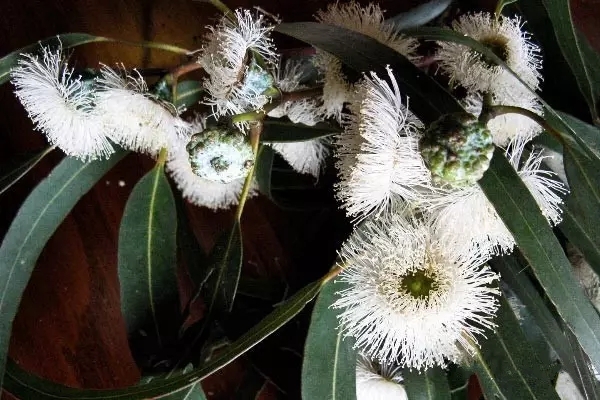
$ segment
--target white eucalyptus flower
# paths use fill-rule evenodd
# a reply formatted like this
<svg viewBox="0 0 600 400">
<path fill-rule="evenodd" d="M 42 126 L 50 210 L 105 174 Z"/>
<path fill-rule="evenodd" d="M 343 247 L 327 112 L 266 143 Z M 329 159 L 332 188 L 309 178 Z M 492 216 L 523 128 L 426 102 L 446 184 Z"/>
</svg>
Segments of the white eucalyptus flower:
<svg viewBox="0 0 600 400">
<path fill-rule="evenodd" d="M 281 104 L 269 112 L 268 116 L 279 118 L 286 116 L 294 123 L 297 123 L 312 126 L 324 120 L 322 111 L 316 99 L 308 98 L 297 101 L 288 101 Z M 283 68 L 279 68 L 276 84 L 277 87 L 284 92 L 292 92 L 307 89 L 304 85 L 300 84 L 303 74 L 302 68 L 303 62 L 295 60 L 287 60 Z"/>
<path fill-rule="evenodd" d="M 376 365 L 367 358 L 363 356 L 359 355 L 357 359 L 356 370 L 356 396 L 357 400 L 408 400 L 407 394 L 402 383 L 403 379 L 401 373 L 401 367 L 390 364 Z"/>
<path fill-rule="evenodd" d="M 423 125 L 406 107 L 392 72 L 387 69 L 392 86 L 373 73 L 357 85 L 357 100 L 350 105 L 351 114 L 345 127 L 345 131 L 335 138 L 335 154 L 340 182 L 336 184 L 337 196 L 350 216 L 361 218 L 373 212 L 380 213 L 396 195 L 409 202 L 418 202 L 423 199 L 423 192 L 432 191 L 431 176 L 420 154 L 418 145 Z"/>
<path fill-rule="evenodd" d="M 445 248 L 450 249 L 457 254 L 464 254 L 472 251 L 497 255 L 511 253 L 515 243 L 513 236 L 504 223 L 492 204 L 478 185 L 473 185 L 464 188 L 450 191 L 445 195 L 436 199 L 425 208 L 431 216 L 433 228 L 440 242 L 444 244 Z"/>
<path fill-rule="evenodd" d="M 16 67 L 11 72 L 12 81 L 15 86 L 15 94 L 27 111 L 29 116 L 39 130 L 44 133 L 50 143 L 64 151 L 67 155 L 86 160 L 106 157 L 114 151 L 107 137 L 106 132 L 98 117 L 97 111 L 94 107 L 95 99 L 95 90 L 93 81 L 84 81 L 81 77 L 74 75 L 74 71 L 68 67 L 62 56 L 62 47 L 52 51 L 49 47 L 41 47 L 41 55 L 23 54 Z"/>
<path fill-rule="evenodd" d="M 101 116 L 103 125 L 107 127 L 111 139 L 118 143 L 123 147 L 129 150 L 146 153 L 154 156 L 158 154 L 162 148 L 170 147 L 170 143 L 186 136 L 189 125 L 177 116 L 177 111 L 174 105 L 160 100 L 148 90 L 146 83 L 141 75 L 132 76 L 103 65 L 101 75 L 97 80 L 99 89 L 96 99 L 96 109 Z"/>
<path fill-rule="evenodd" d="M 192 135 L 202 132 L 206 129 L 206 122 L 204 116 L 197 115 L 193 120 L 189 122 L 190 127 L 188 136 L 172 142 L 168 150 L 168 156 L 166 168 L 176 185 L 181 190 L 183 197 L 187 199 L 192 203 L 196 205 L 206 207 L 215 210 L 228 208 L 238 204 L 240 195 L 245 181 L 245 177 L 234 179 L 226 183 L 221 182 L 204 178 L 196 174 L 193 169 L 190 160 L 190 156 L 186 148 Z M 250 198 L 258 193 L 258 186 L 254 181 L 249 193 Z"/>
<path fill-rule="evenodd" d="M 508 146 L 510 142 L 515 140 L 522 141 L 529 141 L 543 131 L 542 127 L 532 119 L 522 115 L 513 113 L 499 115 L 487 122 L 487 126 L 491 133 L 495 144 L 502 147 Z M 492 100 L 493 104 L 512 106 L 520 107 L 534 112 L 539 115 L 543 115 L 543 108 L 536 97 L 531 93 L 525 90 L 518 90 L 516 89 L 511 92 L 500 92 L 497 94 L 492 94 Z M 465 109 L 472 114 L 479 115 L 482 109 L 482 104 L 483 100 L 480 93 L 470 93 L 464 101 Z"/>
<path fill-rule="evenodd" d="M 206 37 L 206 43 L 203 47 L 198 62 L 209 76 L 204 81 L 204 87 L 210 96 L 206 103 L 212 107 L 214 114 L 219 116 L 242 113 L 252 109 L 261 108 L 269 99 L 262 93 L 273 85 L 273 79 L 269 71 L 252 60 L 252 52 L 256 52 L 267 66 L 273 66 L 276 61 L 276 56 L 274 44 L 269 36 L 274 26 L 268 23 L 264 15 L 247 10 L 237 9 L 232 16 L 223 16 L 217 25 L 207 27 L 210 31 Z M 234 17 L 234 22 L 229 18 Z"/>
<path fill-rule="evenodd" d="M 538 88 L 540 79 L 541 60 L 538 47 L 530 41 L 530 34 L 522 30 L 522 24 L 519 18 L 512 18 L 504 16 L 497 17 L 488 13 L 465 14 L 452 24 L 452 28 L 459 33 L 472 38 L 485 45 L 507 64 L 524 82 L 534 90 Z M 455 43 L 440 41 L 436 57 L 442 70 L 448 75 L 452 86 L 462 85 L 471 92 L 477 91 L 498 93 L 502 91 L 510 91 L 517 89 L 522 92 L 524 88 L 510 73 L 467 46 Z"/>
<path fill-rule="evenodd" d="M 272 148 L 278 152 L 297 172 L 308 174 L 318 177 L 322 169 L 324 160 L 329 153 L 323 138 L 304 141 L 271 143 Z M 272 117 L 279 118 L 287 116 L 291 122 L 312 126 L 324 120 L 317 99 L 304 99 L 299 101 L 291 101 L 283 103 L 267 114 Z M 277 87 L 286 93 L 306 89 L 306 87 L 300 84 L 303 75 L 302 68 L 302 62 L 292 60 L 288 60 L 279 72 L 277 80 Z"/>
<path fill-rule="evenodd" d="M 395 50 L 410 59 L 415 58 L 414 53 L 418 44 L 417 40 L 399 34 L 394 26 L 386 23 L 383 12 L 378 5 L 373 3 L 363 7 L 354 1 L 343 4 L 337 3 L 329 5 L 327 9 L 318 11 L 315 17 L 319 22 L 345 28 L 366 35 Z M 334 117 L 341 121 L 344 103 L 350 101 L 353 90 L 353 86 L 342 71 L 342 64 L 337 58 L 328 53 L 317 49 L 315 60 L 315 65 L 324 73 L 323 102 L 323 112 L 328 117 Z"/>
<path fill-rule="evenodd" d="M 366 355 L 383 363 L 397 363 L 402 366 L 419 370 L 436 365 L 444 366 L 447 359 L 456 361 L 466 352 L 474 352 L 475 336 L 495 326 L 492 320 L 498 307 L 497 299 L 498 289 L 489 286 L 499 278 L 485 264 L 487 257 L 479 253 L 469 253 L 457 258 L 439 243 L 427 223 L 403 216 L 398 213 L 389 213 L 376 220 L 368 220 L 356 230 L 343 246 L 339 254 L 344 268 L 339 279 L 348 283 L 350 287 L 339 292 L 340 298 L 334 303 L 334 307 L 343 309 L 339 317 L 344 333 L 355 338 L 355 345 Z"/>
<path fill-rule="evenodd" d="M 514 142 L 507 150 L 507 156 L 511 164 L 518 172 L 519 176 L 523 181 L 535 199 L 543 214 L 551 225 L 556 225 L 562 221 L 562 210 L 561 206 L 563 202 L 561 196 L 568 192 L 566 186 L 557 178 L 557 174 L 547 169 L 541 168 L 541 164 L 546 158 L 550 158 L 550 155 L 544 155 L 541 149 L 533 149 L 524 161 L 522 158 L 525 142 Z"/>
</svg>

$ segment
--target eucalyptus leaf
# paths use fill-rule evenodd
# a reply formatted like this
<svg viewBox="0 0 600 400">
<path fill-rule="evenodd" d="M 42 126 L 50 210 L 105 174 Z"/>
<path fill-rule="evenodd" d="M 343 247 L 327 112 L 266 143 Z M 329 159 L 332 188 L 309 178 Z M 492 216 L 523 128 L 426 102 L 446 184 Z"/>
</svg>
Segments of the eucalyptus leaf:
<svg viewBox="0 0 600 400">
<path fill-rule="evenodd" d="M 463 400 L 467 398 L 470 378 L 473 373 L 467 365 L 463 365 L 451 364 L 448 368 L 447 377 L 450 390 L 451 400 Z"/>
<path fill-rule="evenodd" d="M 300 312 L 317 294 L 321 287 L 321 282 L 317 281 L 308 285 L 294 295 L 279 306 L 259 323 L 226 348 L 213 359 L 190 372 L 168 379 L 157 379 L 143 385 L 120 389 L 100 390 L 79 389 L 63 386 L 28 373 L 9 360 L 7 367 L 4 386 L 7 391 L 21 399 L 49 400 L 64 399 L 91 400 L 95 399 L 126 400 L 139 400 L 158 397 L 170 394 L 189 387 L 235 360 L 278 329 Z"/>
<path fill-rule="evenodd" d="M 575 353 L 561 325 L 556 319 L 543 299 L 536 289 L 525 271 L 529 267 L 518 262 L 515 255 L 492 259 L 491 266 L 500 273 L 503 280 L 507 283 L 523 304 L 528 312 L 536 323 L 547 342 L 555 352 L 562 364 L 562 368 L 568 372 L 573 378 L 578 387 L 583 390 L 583 383 L 581 379 L 577 379 L 579 369 L 575 361 Z"/>
<path fill-rule="evenodd" d="M 500 15 L 505 7 L 510 4 L 517 2 L 519 0 L 499 0 L 497 3 L 494 14 L 495 13 L 496 15 Z"/>
<path fill-rule="evenodd" d="M 188 108 L 198 103 L 202 99 L 202 95 L 204 92 L 201 82 L 193 80 L 186 80 L 178 83 L 177 86 L 175 106 L 179 109 L 182 108 Z"/>
<path fill-rule="evenodd" d="M 293 123 L 288 120 L 278 119 L 268 119 L 264 121 L 264 129 L 259 140 L 264 143 L 273 142 L 280 142 L 284 143 L 291 142 L 298 142 L 311 140 L 334 135 L 341 132 L 340 128 L 327 123 L 318 123 L 313 126 Z"/>
<path fill-rule="evenodd" d="M 107 160 L 86 163 L 72 158 L 65 158 L 31 193 L 24 202 L 12 222 L 0 247 L 0 388 L 4 373 L 12 326 L 22 296 L 38 258 L 45 245 L 55 231 L 80 198 L 91 189 L 93 185 L 125 155 L 125 151 L 117 151 Z"/>
<path fill-rule="evenodd" d="M 165 396 L 157 397 L 157 399 L 166 400 L 208 400 L 204 392 L 200 383 L 199 382 L 179 391 Z"/>
<path fill-rule="evenodd" d="M 242 240 L 240 225 L 237 220 L 230 230 L 222 234 L 217 241 L 209 257 L 208 263 L 210 272 L 205 288 L 207 292 L 206 300 L 208 308 L 209 315 L 213 315 L 231 311 L 236 293 L 241 271 L 243 255 Z"/>
<path fill-rule="evenodd" d="M 402 371 L 403 383 L 409 400 L 451 400 L 451 394 L 449 384 L 444 370 L 439 367 L 435 367 L 422 371 L 410 370 L 406 369 Z"/>
<path fill-rule="evenodd" d="M 164 165 L 159 163 L 136 184 L 127 202 L 119 231 L 118 270 L 121 293 L 121 308 L 130 336 L 149 325 L 156 339 L 159 347 L 163 346 L 166 328 L 174 324 L 169 323 L 177 313 L 177 297 L 176 264 L 176 242 L 177 222 L 175 204 L 169 183 L 164 173 Z"/>
<path fill-rule="evenodd" d="M 565 203 L 564 219 L 560 226 L 562 230 L 570 241 L 577 246 L 584 255 L 596 273 L 600 273 L 600 177 L 599 160 L 594 162 L 575 151 L 566 151 L 563 157 L 566 175 L 569 182 L 570 192 Z"/>
<path fill-rule="evenodd" d="M 439 16 L 449 7 L 453 0 L 432 0 L 425 3 L 418 5 L 406 12 L 401 13 L 396 16 L 386 20 L 386 24 L 392 26 L 397 30 L 402 30 L 421 26 L 430 22 Z"/>
<path fill-rule="evenodd" d="M 256 168 L 255 173 L 255 178 L 258 184 L 260 192 L 270 198 L 272 198 L 271 187 L 271 182 L 272 170 L 274 155 L 274 150 L 270 146 L 261 144 L 258 151 Z"/>
<path fill-rule="evenodd" d="M 503 154 L 501 150 L 496 149 L 489 168 L 479 183 L 484 192 L 493 205 L 507 227 L 512 233 L 518 247 L 531 266 L 534 273 L 558 312 L 572 330 L 591 359 L 596 368 L 600 368 L 600 318 L 576 281 L 571 271 L 571 266 L 552 230 L 540 212 L 539 208 L 533 197 Z"/>
<path fill-rule="evenodd" d="M 55 148 L 52 146 L 47 146 L 46 148 L 27 157 L 19 160 L 18 162 L 10 162 L 10 165 L 3 165 L 0 171 L 1 176 L 0 177 L 0 195 L 11 187 L 23 177 L 32 169 L 47 155 Z"/>
<path fill-rule="evenodd" d="M 329 400 L 341 399 L 346 400 L 351 400 L 356 398 L 355 380 L 356 376 L 356 361 L 357 351 L 353 349 L 354 341 L 349 337 L 344 337 L 343 331 L 339 327 L 339 322 L 337 317 L 341 311 L 331 307 L 336 298 L 336 293 L 346 288 L 347 284 L 340 281 L 330 281 L 323 287 L 314 307 L 305 345 L 302 369 L 302 398 L 306 400 L 316 399 Z"/>
<path fill-rule="evenodd" d="M 61 46 L 66 49 L 89 43 L 113 41 L 112 39 L 104 37 L 92 35 L 84 33 L 67 33 L 50 37 L 12 52 L 0 59 L 0 85 L 6 83 L 10 78 L 10 73 L 12 68 L 16 67 L 21 54 L 26 53 L 32 53 L 40 50 L 42 46 L 57 48 Z"/>
<path fill-rule="evenodd" d="M 587 102 L 593 119 L 596 123 L 600 123 L 598 103 L 600 99 L 600 69 L 597 65 L 599 60 L 598 55 L 593 49 L 584 37 L 577 32 L 572 20 L 569 0 L 541 0 L 545 7 L 552 24 L 554 33 L 563 55 L 567 62 L 570 66 L 577 81 L 580 90 Z"/>
<path fill-rule="evenodd" d="M 187 55 L 190 51 L 172 45 L 155 42 L 133 42 L 88 34 L 84 33 L 66 33 L 47 38 L 33 44 L 24 47 L 10 53 L 0 59 L 0 85 L 6 83 L 10 78 L 10 72 L 17 64 L 22 53 L 33 53 L 39 51 L 42 46 L 54 48 L 62 47 L 63 49 L 67 49 L 85 44 L 97 42 L 115 42 L 123 44 L 164 50 Z"/>
<path fill-rule="evenodd" d="M 477 374 L 486 399 L 503 399 L 508 400 L 519 399 L 560 400 L 551 383 L 548 368 L 539 361 L 523 334 L 517 320 L 505 298 L 501 297 L 496 319 L 497 329 L 491 333 L 486 333 L 487 337 L 480 340 L 481 349 L 474 356 L 472 368 Z"/>
<path fill-rule="evenodd" d="M 463 111 L 462 107 L 449 92 L 398 52 L 372 38 L 354 31 L 331 25 L 312 22 L 301 22 L 297 23 L 284 23 L 277 26 L 274 30 L 303 41 L 323 50 L 339 58 L 342 63 L 359 73 L 376 72 L 381 79 L 388 79 L 387 66 L 392 70 L 405 93 L 410 99 L 411 110 L 425 123 L 432 122 L 444 114 L 454 112 Z"/>
</svg>

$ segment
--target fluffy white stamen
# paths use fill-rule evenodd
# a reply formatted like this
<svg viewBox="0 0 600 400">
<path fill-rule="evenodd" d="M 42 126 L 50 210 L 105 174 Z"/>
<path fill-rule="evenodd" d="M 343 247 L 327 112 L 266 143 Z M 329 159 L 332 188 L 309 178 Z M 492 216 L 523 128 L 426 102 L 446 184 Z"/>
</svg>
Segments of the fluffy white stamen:
<svg viewBox="0 0 600 400">
<path fill-rule="evenodd" d="M 101 114 L 104 125 L 108 127 L 111 139 L 127 149 L 152 155 L 157 155 L 161 148 L 169 147 L 171 141 L 176 141 L 188 134 L 189 125 L 177 116 L 177 111 L 172 104 L 161 101 L 149 91 L 142 75 L 134 76 L 103 66 L 101 73 L 101 77 L 97 80 L 100 90 L 97 95 L 97 110 Z"/>
<path fill-rule="evenodd" d="M 323 139 L 314 139 L 305 141 L 272 143 L 271 146 L 291 165 L 293 169 L 301 173 L 310 174 L 317 178 L 323 167 L 323 163 L 328 153 L 328 149 Z M 292 122 L 311 126 L 323 120 L 323 116 L 320 113 L 320 108 L 315 99 L 305 99 L 298 101 L 293 101 L 282 104 L 269 112 L 269 116 L 278 118 L 287 116 Z M 302 75 L 301 63 L 291 60 L 286 63 L 277 80 L 277 85 L 283 92 L 291 92 L 300 90 L 305 88 L 300 82 Z"/>
<path fill-rule="evenodd" d="M 497 301 L 498 289 L 488 286 L 499 277 L 486 266 L 481 266 L 488 258 L 484 255 L 472 252 L 457 258 L 439 243 L 426 223 L 406 218 L 397 213 L 390 213 L 374 221 L 368 220 L 352 234 L 339 253 L 343 267 L 340 279 L 348 283 L 349 288 L 340 292 L 334 306 L 343 309 L 339 318 L 345 333 L 355 338 L 356 347 L 371 358 L 387 363 L 397 362 L 403 366 L 420 370 L 436 365 L 445 365 L 447 359 L 456 360 L 462 355 L 461 350 L 472 352 L 477 336 L 495 325 L 492 321 L 498 305 Z M 407 288 L 406 279 L 418 273 L 432 280 L 428 290 L 416 296 Z"/>
<path fill-rule="evenodd" d="M 422 124 L 405 106 L 397 84 L 390 69 L 388 71 L 392 86 L 382 79 L 373 74 L 357 86 L 357 100 L 351 104 L 350 109 L 352 113 L 349 117 L 344 132 L 336 137 L 335 144 L 336 167 L 338 168 L 340 181 L 336 186 L 337 196 L 350 216 L 363 217 L 373 212 L 378 213 L 392 201 L 392 197 L 396 195 L 409 202 L 417 202 L 422 199 L 422 191 L 434 190 L 431 184 L 431 175 L 419 153 L 418 146 Z"/>
<path fill-rule="evenodd" d="M 511 18 L 504 16 L 496 17 L 488 13 L 465 14 L 451 25 L 454 30 L 487 45 L 494 44 L 501 54 L 496 54 L 529 86 L 534 89 L 538 89 L 540 78 L 541 60 L 538 47 L 530 41 L 530 35 L 522 29 L 522 24 L 519 18 Z M 449 77 L 451 86 L 461 85 L 471 92 L 477 91 L 498 93 L 502 91 L 510 92 L 516 89 L 523 91 L 522 85 L 502 67 L 487 61 L 478 53 L 466 46 L 450 42 L 438 42 L 440 48 L 436 56 L 441 68 Z"/>
<path fill-rule="evenodd" d="M 39 130 L 45 134 L 49 142 L 64 151 L 67 155 L 86 160 L 106 157 L 114 151 L 106 135 L 106 131 L 98 117 L 98 111 L 94 108 L 95 98 L 95 90 L 93 82 L 84 82 L 81 77 L 75 76 L 73 69 L 69 69 L 62 59 L 62 49 L 53 50 L 42 46 L 40 55 L 24 54 L 11 73 L 12 82 L 15 86 L 15 94 L 27 111 L 29 116 Z"/>
<path fill-rule="evenodd" d="M 206 38 L 206 42 L 198 61 L 209 76 L 204 81 L 204 87 L 210 96 L 206 103 L 212 107 L 214 114 L 219 116 L 242 113 L 250 109 L 260 108 L 268 101 L 267 97 L 255 91 L 251 85 L 243 85 L 249 70 L 248 65 L 251 50 L 258 53 L 267 65 L 274 65 L 276 58 L 275 48 L 269 35 L 274 26 L 267 23 L 265 16 L 261 14 L 255 15 L 250 11 L 238 9 L 233 14 L 235 21 L 223 16 L 217 25 L 207 27 L 210 31 Z"/>
<path fill-rule="evenodd" d="M 345 28 L 366 35 L 395 50 L 410 59 L 415 58 L 414 53 L 418 44 L 416 40 L 399 34 L 393 25 L 386 24 L 384 14 L 378 5 L 370 4 L 364 7 L 354 1 L 343 4 L 337 3 L 328 5 L 327 10 L 317 12 L 316 19 L 320 22 Z M 328 53 L 317 49 L 315 60 L 315 64 L 324 74 L 323 85 L 323 112 L 328 117 L 334 117 L 341 121 L 344 103 L 350 101 L 354 87 L 342 71 L 342 64 L 337 58 Z"/>
<path fill-rule="evenodd" d="M 514 142 L 507 150 L 507 155 L 512 166 L 517 170 L 519 175 L 535 199 L 543 214 L 551 225 L 557 225 L 562 219 L 562 210 L 561 206 L 563 202 L 561 196 L 568 192 L 564 184 L 557 178 L 557 174 L 547 169 L 541 168 L 541 164 L 544 159 L 552 157 L 548 155 L 544 156 L 541 149 L 533 149 L 525 160 L 521 161 L 525 143 L 523 142 Z"/>
<path fill-rule="evenodd" d="M 404 387 L 401 383 L 403 380 L 401 373 L 401 368 L 392 364 L 385 364 L 377 366 L 366 357 L 359 355 L 357 359 L 356 370 L 356 396 L 357 400 L 386 400 L 390 399 L 401 400 L 409 400 Z"/>
</svg>

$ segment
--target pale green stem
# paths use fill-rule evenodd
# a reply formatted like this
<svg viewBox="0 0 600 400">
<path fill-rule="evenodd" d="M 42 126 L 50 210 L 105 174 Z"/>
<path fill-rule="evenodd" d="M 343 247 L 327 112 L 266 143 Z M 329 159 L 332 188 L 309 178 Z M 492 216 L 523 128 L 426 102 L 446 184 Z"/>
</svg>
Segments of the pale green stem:
<svg viewBox="0 0 600 400">
<path fill-rule="evenodd" d="M 506 114 L 518 114 L 529 118 L 534 121 L 563 144 L 564 144 L 564 140 L 560 132 L 559 132 L 552 126 L 541 116 L 527 109 L 515 106 L 497 105 L 487 105 L 484 100 L 484 105 L 479 120 L 484 123 L 486 123 L 490 120 L 498 116 Z"/>
<path fill-rule="evenodd" d="M 250 140 L 255 161 L 251 167 L 245 180 L 240 197 L 235 217 L 236 221 L 240 222 L 244 207 L 251 188 L 254 177 L 255 170 L 256 168 L 258 151 L 260 139 L 260 134 L 262 133 L 263 127 L 262 121 L 258 121 L 253 124 L 250 133 Z"/>
</svg>

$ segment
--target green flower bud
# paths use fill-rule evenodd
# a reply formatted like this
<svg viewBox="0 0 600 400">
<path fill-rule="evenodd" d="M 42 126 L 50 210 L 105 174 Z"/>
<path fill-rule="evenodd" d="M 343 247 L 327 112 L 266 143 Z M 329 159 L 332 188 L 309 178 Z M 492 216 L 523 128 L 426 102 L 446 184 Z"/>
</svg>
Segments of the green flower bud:
<svg viewBox="0 0 600 400">
<path fill-rule="evenodd" d="M 440 185 L 447 184 L 456 187 L 471 185 L 481 178 L 489 166 L 494 150 L 491 133 L 483 123 L 479 122 L 474 115 L 467 113 L 455 113 L 443 116 L 428 127 L 420 141 L 419 145 L 421 154 L 431 172 L 434 183 Z"/>
<path fill-rule="evenodd" d="M 246 176 L 254 163 L 254 155 L 250 144 L 245 135 L 236 129 L 218 126 L 208 127 L 203 131 L 192 136 L 186 147 L 193 173 L 207 180 L 223 183 L 228 183 Z"/>
<path fill-rule="evenodd" d="M 253 58 L 247 68 L 242 85 L 241 91 L 244 93 L 250 93 L 256 95 L 266 95 L 271 96 L 278 93 L 277 89 L 274 86 L 275 80 L 272 74 L 267 70 L 263 68 Z"/>
</svg>

